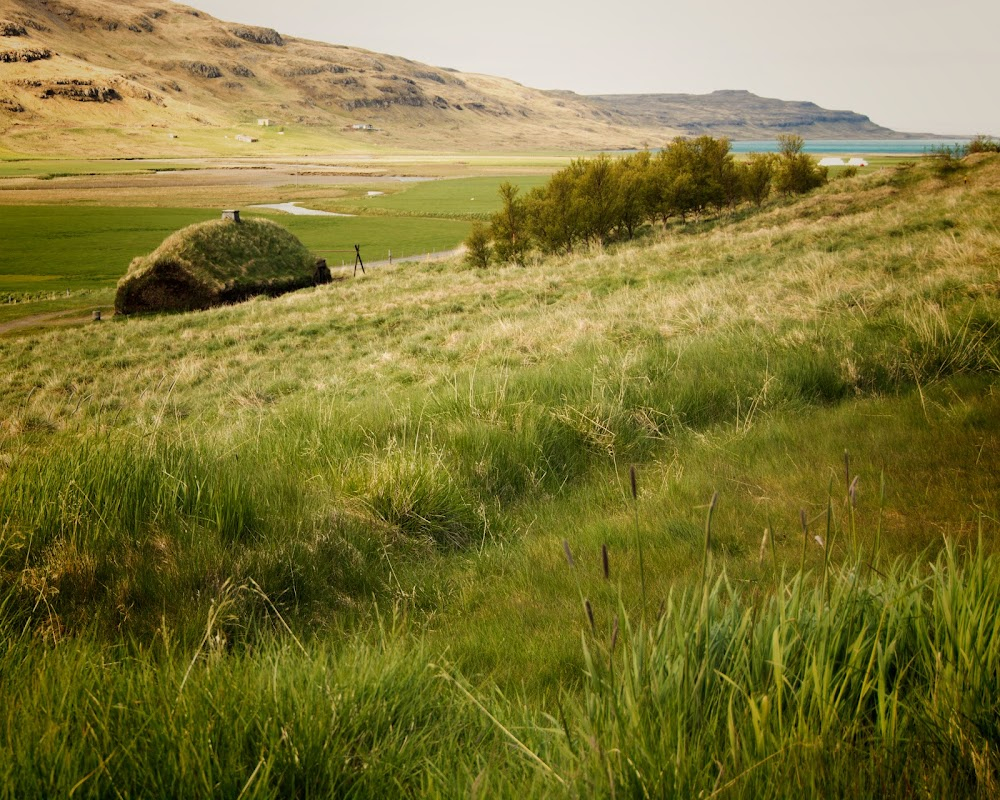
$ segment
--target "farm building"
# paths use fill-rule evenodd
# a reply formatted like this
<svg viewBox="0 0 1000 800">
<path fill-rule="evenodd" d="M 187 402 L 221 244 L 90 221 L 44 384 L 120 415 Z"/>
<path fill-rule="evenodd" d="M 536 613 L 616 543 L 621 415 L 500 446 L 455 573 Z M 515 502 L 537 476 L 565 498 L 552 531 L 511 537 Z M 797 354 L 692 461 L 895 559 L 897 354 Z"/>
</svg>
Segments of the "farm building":
<svg viewBox="0 0 1000 800">
<path fill-rule="evenodd" d="M 842 158 L 836 157 L 828 157 L 830 156 L 822 158 L 819 162 L 819 166 L 823 167 L 838 166 L 845 166 L 845 163 Z"/>
<path fill-rule="evenodd" d="M 244 134 L 239 134 L 234 137 L 237 141 L 248 143 L 253 143 L 258 141 L 258 139 L 254 137 Z"/>
<path fill-rule="evenodd" d="M 861 167 L 868 167 L 868 162 L 862 158 L 858 157 L 851 157 L 847 163 L 848 166 Z"/>
<path fill-rule="evenodd" d="M 255 219 L 239 221 L 238 214 L 230 213 L 230 218 L 195 224 L 172 234 L 153 253 L 133 259 L 126 275 L 119 282 L 115 300 L 115 312 L 124 314 L 161 311 L 188 311 L 239 301 L 255 295 L 274 295 L 330 281 L 330 274 L 324 262 L 318 262 L 295 236 L 277 224 L 267 220 Z"/>
</svg>

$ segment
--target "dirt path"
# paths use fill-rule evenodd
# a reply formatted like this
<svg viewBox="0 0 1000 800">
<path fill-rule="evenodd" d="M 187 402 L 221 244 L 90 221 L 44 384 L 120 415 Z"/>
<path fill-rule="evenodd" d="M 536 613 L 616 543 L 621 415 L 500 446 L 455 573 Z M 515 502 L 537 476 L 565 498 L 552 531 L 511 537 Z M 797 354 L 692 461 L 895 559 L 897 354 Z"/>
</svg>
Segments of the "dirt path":
<svg viewBox="0 0 1000 800">
<path fill-rule="evenodd" d="M 92 319 L 91 312 L 84 312 L 78 309 L 37 314 L 6 322 L 0 323 L 0 335 L 14 331 L 36 327 L 45 328 L 86 323 Z M 114 314 L 110 311 L 104 311 L 101 315 L 106 319 Z"/>
</svg>

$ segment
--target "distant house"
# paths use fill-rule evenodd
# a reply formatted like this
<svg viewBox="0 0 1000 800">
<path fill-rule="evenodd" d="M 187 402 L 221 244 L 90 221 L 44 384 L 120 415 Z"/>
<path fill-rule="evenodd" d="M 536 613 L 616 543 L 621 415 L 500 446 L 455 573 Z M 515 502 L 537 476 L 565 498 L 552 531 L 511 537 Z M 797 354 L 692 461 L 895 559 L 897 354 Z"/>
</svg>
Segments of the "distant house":
<svg viewBox="0 0 1000 800">
<path fill-rule="evenodd" d="M 258 126 L 266 127 L 270 127 L 273 123 L 271 119 L 267 118 L 258 118 L 257 122 Z"/>
<path fill-rule="evenodd" d="M 245 134 L 239 134 L 234 137 L 238 141 L 248 143 L 253 143 L 258 141 L 258 139 Z"/>
<path fill-rule="evenodd" d="M 847 163 L 848 166 L 859 167 L 866 167 L 869 165 L 867 161 L 862 158 L 858 157 L 851 157 Z"/>
<path fill-rule="evenodd" d="M 367 131 L 374 131 L 375 129 L 374 125 L 367 123 L 363 123 L 361 124 L 354 124 L 351 126 L 352 130 Z"/>
<path fill-rule="evenodd" d="M 823 157 L 819 162 L 819 166 L 823 167 L 838 166 L 845 166 L 845 162 L 841 158 L 837 157 Z"/>
</svg>

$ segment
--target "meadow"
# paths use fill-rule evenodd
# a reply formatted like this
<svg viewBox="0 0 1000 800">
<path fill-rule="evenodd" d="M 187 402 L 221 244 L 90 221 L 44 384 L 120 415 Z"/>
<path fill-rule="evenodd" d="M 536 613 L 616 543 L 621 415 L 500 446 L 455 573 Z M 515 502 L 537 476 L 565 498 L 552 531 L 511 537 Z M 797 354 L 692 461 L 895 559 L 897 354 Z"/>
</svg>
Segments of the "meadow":
<svg viewBox="0 0 1000 800">
<path fill-rule="evenodd" d="M 545 184 L 548 178 L 544 175 L 494 177 L 490 176 L 445 179 L 400 186 L 379 186 L 386 191 L 380 196 L 357 196 L 336 201 L 328 206 L 332 209 L 370 213 L 404 214 L 468 219 L 485 218 L 499 208 L 498 189 L 503 182 L 510 181 L 518 186 L 521 192 L 526 193 L 532 189 Z"/>
<path fill-rule="evenodd" d="M 191 168 L 164 161 L 138 161 L 129 159 L 107 160 L 19 158 L 6 160 L 0 157 L 0 178 L 34 177 L 46 180 L 70 176 L 113 175 L 129 175 L 178 170 Z"/>
<path fill-rule="evenodd" d="M 57 313 L 82 318 L 83 312 L 109 305 L 116 284 L 134 257 L 150 252 L 171 233 L 186 225 L 217 217 L 220 208 L 242 203 L 244 215 L 271 218 L 291 231 L 332 266 L 353 265 L 353 245 L 360 244 L 363 259 L 374 262 L 453 250 L 468 236 L 470 218 L 486 215 L 498 207 L 496 188 L 503 180 L 512 180 L 529 188 L 545 180 L 539 175 L 459 178 L 404 184 L 378 182 L 341 186 L 283 186 L 267 189 L 238 186 L 178 186 L 160 190 L 97 185 L 87 190 L 94 196 L 84 204 L 70 204 L 74 183 L 60 184 L 50 192 L 21 192 L 44 203 L 0 205 L 0 220 L 3 226 L 3 267 L 0 276 L 0 295 L 9 301 L 0 306 L 0 324 L 24 318 Z M 18 168 L 34 179 L 57 173 L 68 176 L 115 175 L 130 162 L 18 162 Z M 309 207 L 352 214 L 344 217 L 305 217 L 246 206 L 295 200 Z M 197 199 L 196 207 L 172 207 L 160 204 L 164 198 Z M 376 187 L 387 194 L 368 199 L 367 192 Z M 469 205 L 470 192 L 479 194 L 479 200 Z M 189 168 L 196 182 L 198 167 Z"/>
<path fill-rule="evenodd" d="M 4 337 L 0 354 L 0 796 L 206 794 L 241 796 L 798 797 L 806 796 L 995 797 L 1000 786 L 1000 584 L 996 551 L 1000 489 L 1000 328 L 1000 159 L 979 156 L 944 174 L 927 162 L 839 179 L 799 200 L 773 199 L 760 210 L 645 229 L 636 242 L 477 271 L 457 259 L 377 268 L 364 278 L 194 314 L 141 317 Z"/>
</svg>

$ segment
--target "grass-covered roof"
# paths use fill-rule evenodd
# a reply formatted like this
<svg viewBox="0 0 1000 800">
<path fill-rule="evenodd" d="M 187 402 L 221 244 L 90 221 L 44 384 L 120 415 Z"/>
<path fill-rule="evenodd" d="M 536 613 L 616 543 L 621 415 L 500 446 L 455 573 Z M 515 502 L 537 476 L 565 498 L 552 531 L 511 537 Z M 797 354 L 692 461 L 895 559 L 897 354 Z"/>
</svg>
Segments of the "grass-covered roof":
<svg viewBox="0 0 1000 800">
<path fill-rule="evenodd" d="M 192 225 L 169 236 L 154 252 L 134 259 L 118 286 L 115 304 L 117 313 L 174 310 L 194 310 L 239 300 L 258 294 L 277 294 L 314 284 L 315 259 L 296 237 L 276 223 L 260 219 L 248 219 L 237 223 L 230 220 L 216 220 Z"/>
</svg>

